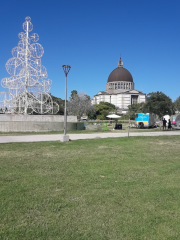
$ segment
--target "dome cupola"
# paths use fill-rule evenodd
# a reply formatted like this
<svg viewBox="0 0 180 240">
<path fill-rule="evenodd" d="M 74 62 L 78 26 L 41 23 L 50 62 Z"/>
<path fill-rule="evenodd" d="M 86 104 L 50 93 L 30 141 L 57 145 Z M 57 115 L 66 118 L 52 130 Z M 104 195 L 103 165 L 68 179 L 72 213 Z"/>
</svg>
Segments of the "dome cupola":
<svg viewBox="0 0 180 240">
<path fill-rule="evenodd" d="M 108 78 L 108 81 L 106 82 L 118 82 L 116 81 L 120 82 L 118 81 L 129 82 L 133 82 L 133 78 L 131 74 L 127 69 L 123 68 L 123 63 L 120 57 L 120 61 L 118 63 L 118 67 L 111 72 Z"/>
<path fill-rule="evenodd" d="M 113 70 L 110 74 L 107 81 L 106 87 L 106 91 L 110 92 L 108 93 L 115 92 L 121 92 L 129 90 L 133 90 L 134 88 L 133 78 L 131 74 L 128 70 L 123 67 L 123 62 L 120 57 L 120 59 L 118 63 L 118 67 Z"/>
</svg>

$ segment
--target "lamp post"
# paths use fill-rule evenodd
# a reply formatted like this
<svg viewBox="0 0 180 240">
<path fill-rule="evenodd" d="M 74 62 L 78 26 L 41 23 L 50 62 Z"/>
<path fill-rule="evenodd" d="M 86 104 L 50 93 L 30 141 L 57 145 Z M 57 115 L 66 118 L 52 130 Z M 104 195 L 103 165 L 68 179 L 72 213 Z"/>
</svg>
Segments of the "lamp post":
<svg viewBox="0 0 180 240">
<path fill-rule="evenodd" d="M 65 74 L 65 100 L 64 115 L 64 131 L 63 142 L 68 141 L 69 141 L 69 136 L 66 135 L 67 125 L 67 111 L 66 107 L 67 95 L 67 76 L 71 68 L 71 66 L 67 65 L 63 65 L 62 67 Z"/>
</svg>

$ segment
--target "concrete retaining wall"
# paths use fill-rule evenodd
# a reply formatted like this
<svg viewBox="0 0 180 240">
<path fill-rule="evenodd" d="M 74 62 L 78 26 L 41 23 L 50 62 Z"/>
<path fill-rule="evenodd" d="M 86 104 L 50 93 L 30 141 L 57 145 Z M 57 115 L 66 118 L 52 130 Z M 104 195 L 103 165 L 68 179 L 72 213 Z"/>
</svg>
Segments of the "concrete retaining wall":
<svg viewBox="0 0 180 240">
<path fill-rule="evenodd" d="M 22 115 L 4 114 L 0 114 L 0 132 L 38 132 L 59 131 L 63 131 L 64 127 L 64 116 L 60 115 Z M 84 128 L 84 123 L 82 122 L 77 122 L 77 117 L 75 116 L 67 116 L 67 130 L 83 130 Z"/>
<path fill-rule="evenodd" d="M 64 123 L 62 122 L 20 122 L 16 121 L 18 122 L 0 122 L 0 131 L 3 132 L 40 132 L 57 131 L 63 131 L 64 127 Z M 84 130 L 84 123 L 80 123 L 80 122 L 75 123 L 67 122 L 67 131 L 70 130 Z"/>
</svg>

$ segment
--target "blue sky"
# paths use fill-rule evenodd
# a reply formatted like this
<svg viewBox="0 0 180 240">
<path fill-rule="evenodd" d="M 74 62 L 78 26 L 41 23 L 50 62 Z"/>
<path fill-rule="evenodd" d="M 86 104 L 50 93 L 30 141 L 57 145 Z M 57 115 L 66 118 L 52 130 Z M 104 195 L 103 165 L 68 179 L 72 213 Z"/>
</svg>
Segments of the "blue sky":
<svg viewBox="0 0 180 240">
<path fill-rule="evenodd" d="M 169 1 L 165 0 L 153 0 L 149 1 L 141 0 L 110 0 L 103 1 L 101 0 L 71 0 L 67 1 L 55 0 L 46 0 L 42 1 L 38 0 L 7 0 L 0 3 L 0 30 L 1 34 L 0 49 L 0 79 L 9 76 L 5 69 L 5 65 L 8 59 L 12 57 L 11 52 L 12 48 L 17 46 L 19 40 L 18 33 L 23 31 L 22 26 L 26 16 L 30 16 L 34 28 L 31 33 L 38 33 L 40 38 L 38 43 L 42 44 L 45 52 L 42 58 L 42 64 L 47 68 L 48 76 L 53 82 L 50 92 L 54 95 L 64 99 L 64 73 L 62 69 L 63 64 L 71 65 L 71 69 L 68 75 L 68 97 L 72 90 L 83 91 L 92 97 L 99 91 L 105 90 L 108 77 L 112 70 L 116 68 L 121 54 L 122 59 L 124 63 L 124 67 L 130 71 L 133 77 L 135 84 L 135 89 L 140 90 L 147 94 L 151 92 L 162 91 L 174 101 L 180 94 L 180 1 L 176 0 Z M 0 91 L 5 91 L 1 86 Z"/>
</svg>

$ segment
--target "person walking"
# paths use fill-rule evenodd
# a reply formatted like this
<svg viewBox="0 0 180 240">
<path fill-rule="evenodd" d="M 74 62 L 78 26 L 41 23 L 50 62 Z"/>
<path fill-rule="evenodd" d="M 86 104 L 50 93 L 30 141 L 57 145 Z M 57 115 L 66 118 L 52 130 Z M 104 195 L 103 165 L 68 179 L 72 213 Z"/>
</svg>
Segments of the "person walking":
<svg viewBox="0 0 180 240">
<path fill-rule="evenodd" d="M 167 122 L 165 118 L 163 120 L 163 131 L 165 129 L 166 131 L 166 124 Z"/>
<path fill-rule="evenodd" d="M 172 130 L 172 127 L 170 119 L 169 118 L 168 125 L 168 129 Z"/>
</svg>

